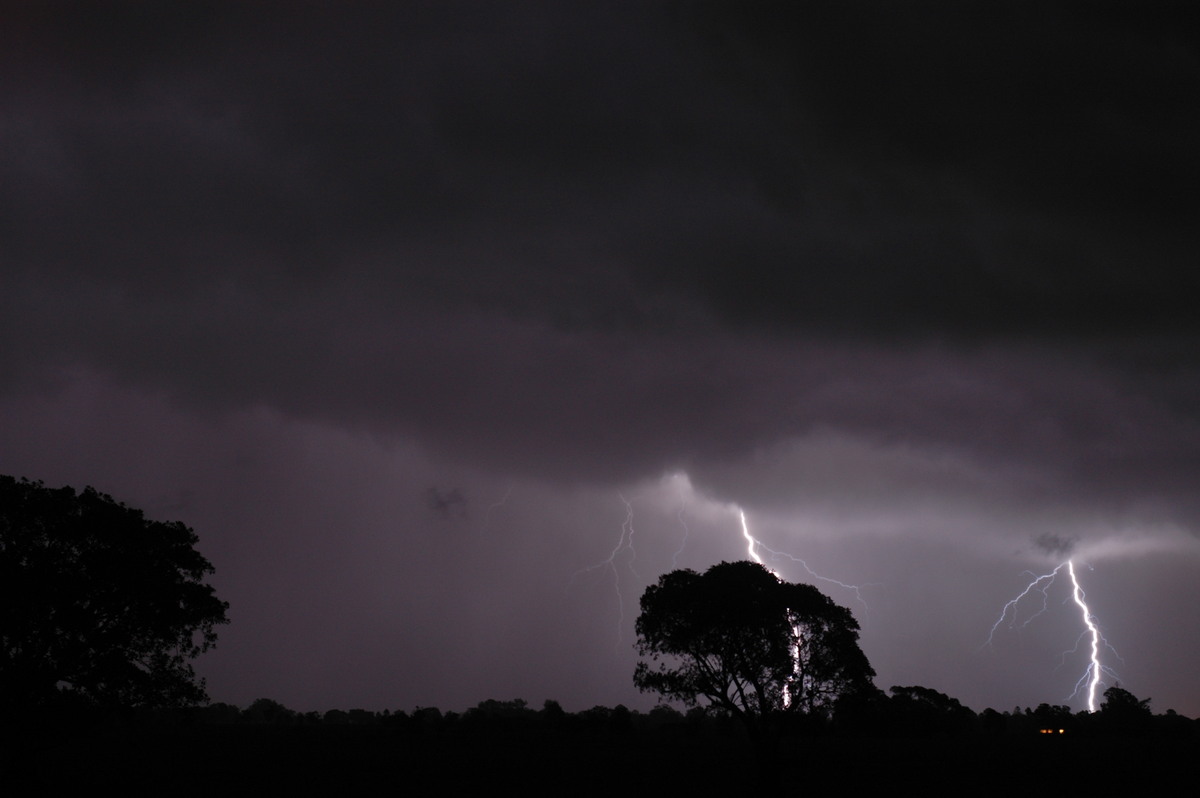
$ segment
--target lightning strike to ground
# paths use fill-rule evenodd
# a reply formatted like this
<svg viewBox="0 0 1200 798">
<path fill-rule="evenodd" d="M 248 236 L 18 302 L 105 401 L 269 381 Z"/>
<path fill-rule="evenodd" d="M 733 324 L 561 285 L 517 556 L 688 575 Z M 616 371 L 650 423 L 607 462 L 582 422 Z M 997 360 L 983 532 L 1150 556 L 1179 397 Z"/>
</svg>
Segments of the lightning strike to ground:
<svg viewBox="0 0 1200 798">
<path fill-rule="evenodd" d="M 1096 694 L 1100 679 L 1102 668 L 1099 658 L 1100 643 L 1103 638 L 1085 601 L 1085 595 L 1075 574 L 1073 563 L 1070 559 L 1067 563 L 1073 586 L 1073 599 L 1080 609 L 1084 623 L 1090 633 L 1091 641 L 1091 653 L 1088 668 L 1076 685 L 1076 691 L 1072 695 L 1076 695 L 1086 681 L 1087 689 L 1088 710 L 1093 713 L 1096 709 Z"/>
<path fill-rule="evenodd" d="M 860 602 L 869 610 L 858 586 L 849 585 L 817 574 L 802 560 L 791 555 L 773 550 L 763 544 L 750 533 L 744 509 L 737 508 L 742 528 L 742 534 L 746 541 L 748 555 L 755 562 L 765 567 L 779 579 L 783 580 L 782 575 L 764 561 L 758 552 L 759 548 L 769 553 L 773 560 L 783 557 L 801 565 L 812 578 L 832 583 L 853 591 Z M 796 675 L 800 672 L 798 645 L 793 645 L 790 650 L 793 662 L 793 670 Z M 785 684 L 783 694 L 783 703 L 786 708 L 791 705 L 791 691 L 789 686 Z M 794 629 L 797 639 L 801 638 L 799 627 Z"/>
<path fill-rule="evenodd" d="M 780 559 L 786 559 L 801 566 L 812 579 L 827 582 L 853 592 L 865 610 L 869 611 L 869 607 L 862 595 L 860 586 L 848 584 L 835 579 L 824 576 L 814 571 L 804 560 L 787 553 L 774 550 L 766 546 L 750 533 L 744 510 L 738 508 L 742 528 L 743 536 L 747 542 L 747 551 L 751 559 L 767 568 L 779 578 L 783 578 L 776 570 L 766 563 L 758 553 L 759 548 L 768 553 L 773 561 Z"/>
<path fill-rule="evenodd" d="M 1063 659 L 1078 648 L 1078 640 L 1090 637 L 1090 656 L 1084 672 L 1077 682 L 1069 698 L 1074 698 L 1082 693 L 1086 696 L 1088 712 L 1096 711 L 1096 696 L 1103 674 L 1116 678 L 1116 674 L 1100 662 L 1101 645 L 1120 657 L 1103 636 L 1085 600 L 1085 594 L 1077 577 L 1072 560 L 1068 560 L 1046 574 L 1035 576 L 1022 592 L 1005 604 L 999 617 L 990 630 L 988 638 L 983 647 L 991 646 L 997 630 L 1011 613 L 1010 628 L 1016 625 L 1019 602 L 1035 591 L 1042 594 L 1042 606 L 1021 624 L 1021 629 L 1048 610 L 1048 591 L 1061 571 L 1066 569 L 1072 583 L 1072 598 L 1080 611 L 1084 629 L 1077 640 L 1075 648 L 1064 652 Z"/>
</svg>

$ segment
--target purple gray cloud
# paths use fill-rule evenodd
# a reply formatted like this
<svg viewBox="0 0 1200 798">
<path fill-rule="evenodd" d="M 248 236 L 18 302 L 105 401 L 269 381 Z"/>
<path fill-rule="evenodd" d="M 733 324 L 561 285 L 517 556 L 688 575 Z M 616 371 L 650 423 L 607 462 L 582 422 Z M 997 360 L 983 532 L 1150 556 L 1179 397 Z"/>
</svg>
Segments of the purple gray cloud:
<svg viewBox="0 0 1200 798">
<path fill-rule="evenodd" d="M 870 610 L 836 586 L 818 584 L 859 613 L 880 683 L 925 683 L 977 707 L 1064 702 L 1074 676 L 1054 669 L 1078 619 L 1054 612 L 982 653 L 977 648 L 1026 569 L 1082 557 L 1104 627 L 1125 658 L 1121 685 L 1188 714 L 1200 713 L 1200 698 L 1183 663 L 1194 660 L 1200 436 L 1196 250 L 1200 52 L 1180 4 L 1156 4 L 1152 15 L 1063 3 L 982 13 L 949 5 L 819 4 L 432 4 L 335 9 L 203 4 L 180 10 L 132 4 L 65 14 L 51 4 L 16 11 L 0 38 L 0 258 L 0 472 L 96 488 L 197 529 L 234 620 L 205 664 L 214 698 L 244 703 L 263 694 L 299 708 L 461 706 L 490 697 L 557 698 L 572 706 L 648 702 L 632 691 L 630 637 L 638 592 L 667 568 L 746 556 L 732 507 L 743 508 L 766 543 L 862 589 Z M 620 494 L 634 506 L 635 546 L 604 568 L 627 512 Z"/>
</svg>

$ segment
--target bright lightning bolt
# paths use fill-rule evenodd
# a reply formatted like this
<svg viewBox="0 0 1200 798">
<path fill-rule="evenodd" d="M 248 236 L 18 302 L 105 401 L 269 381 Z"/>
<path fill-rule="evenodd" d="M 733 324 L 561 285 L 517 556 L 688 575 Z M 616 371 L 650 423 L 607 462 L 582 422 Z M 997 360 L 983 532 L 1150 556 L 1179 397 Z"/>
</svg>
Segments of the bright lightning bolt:
<svg viewBox="0 0 1200 798">
<path fill-rule="evenodd" d="M 757 548 L 762 545 L 750 534 L 744 511 L 739 509 L 739 514 L 744 537 L 747 542 L 747 550 L 749 555 L 753 561 L 761 565 L 766 565 L 757 552 Z M 779 574 L 772 569 L 770 569 L 776 577 L 781 578 Z"/>
<path fill-rule="evenodd" d="M 991 645 L 997 630 L 1009 616 L 1011 609 L 1012 617 L 1008 624 L 1011 629 L 1016 623 L 1019 603 L 1027 596 L 1036 591 L 1042 593 L 1042 606 L 1021 624 L 1022 628 L 1048 610 L 1048 591 L 1061 571 L 1066 568 L 1072 584 L 1072 599 L 1080 610 L 1084 627 L 1080 637 L 1090 636 L 1091 650 L 1088 664 L 1070 697 L 1074 697 L 1082 692 L 1086 693 L 1088 712 L 1096 712 L 1096 695 L 1103 673 L 1115 677 L 1115 673 L 1100 662 L 1101 645 L 1116 653 L 1104 638 L 1085 600 L 1085 594 L 1076 575 L 1072 560 L 1067 560 L 1048 573 L 1037 576 L 1014 598 L 1005 604 L 999 617 L 990 630 L 988 638 L 981 648 Z M 1064 659 L 1072 650 L 1063 653 Z"/>
<path fill-rule="evenodd" d="M 776 571 L 765 564 L 757 552 L 758 542 L 749 532 L 744 511 L 739 508 L 739 512 L 743 533 L 746 540 L 748 553 L 755 562 L 768 568 L 776 577 L 782 581 L 782 576 Z M 789 650 L 791 654 L 793 674 L 798 673 L 800 669 L 798 645 L 792 645 Z M 791 695 L 790 686 L 785 683 L 782 697 L 784 708 L 789 707 L 791 703 Z M 793 627 L 793 632 L 799 637 L 799 630 Z"/>
<path fill-rule="evenodd" d="M 781 575 L 767 564 L 758 553 L 759 548 L 767 552 L 771 557 L 773 561 L 783 558 L 800 565 L 812 579 L 826 582 L 854 592 L 855 596 L 868 612 L 869 608 L 861 593 L 861 587 L 845 583 L 835 579 L 824 576 L 814 571 L 804 560 L 787 553 L 774 550 L 766 546 L 752 535 L 749 530 L 744 510 L 738 509 L 743 535 L 747 543 L 747 553 L 753 561 L 766 567 L 777 577 L 782 579 Z"/>
<path fill-rule="evenodd" d="M 1007 617 L 1010 610 L 1012 610 L 1013 616 L 1009 624 L 1010 628 L 1015 623 L 1017 615 L 1017 606 L 1022 599 L 1036 589 L 1040 589 L 1043 596 L 1042 608 L 1028 618 L 1021 627 L 1023 627 L 1047 610 L 1047 591 L 1059 572 L 1066 563 L 1062 563 L 1051 572 L 1037 577 L 1016 597 L 1005 604 L 999 617 L 990 630 L 988 638 L 981 648 L 991 645 L 996 631 Z"/>
<path fill-rule="evenodd" d="M 763 544 L 750 533 L 744 509 L 737 508 L 749 557 L 755 562 L 765 567 L 779 579 L 783 581 L 781 574 L 765 562 L 757 551 L 761 549 L 769 553 L 774 561 L 781 557 L 800 564 L 813 579 L 826 581 L 853 591 L 861 603 L 868 609 L 858 586 L 849 585 L 817 574 L 802 560 L 791 555 L 773 550 Z M 800 674 L 800 655 L 798 645 L 793 645 L 790 650 L 792 658 L 794 674 Z M 785 708 L 791 705 L 791 691 L 789 685 L 785 685 L 782 698 Z M 798 626 L 794 631 L 798 640 L 801 634 Z"/>
<path fill-rule="evenodd" d="M 1100 676 L 1102 667 L 1099 660 L 1099 652 L 1101 637 L 1099 630 L 1088 607 L 1084 601 L 1085 596 L 1074 571 L 1073 563 L 1070 559 L 1067 563 L 1069 572 L 1073 585 L 1073 599 L 1081 610 L 1084 623 L 1090 632 L 1091 640 L 1091 655 L 1088 670 L 1076 685 L 1076 693 L 1085 680 L 1088 684 L 1088 709 L 1093 713 L 1096 709 L 1096 693 L 1100 680 Z"/>
</svg>

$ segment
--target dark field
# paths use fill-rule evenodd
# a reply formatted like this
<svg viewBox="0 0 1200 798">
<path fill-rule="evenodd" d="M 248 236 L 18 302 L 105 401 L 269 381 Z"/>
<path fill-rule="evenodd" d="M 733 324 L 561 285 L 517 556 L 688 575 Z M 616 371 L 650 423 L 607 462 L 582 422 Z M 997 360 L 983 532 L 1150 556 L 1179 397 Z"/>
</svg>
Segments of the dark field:
<svg viewBox="0 0 1200 798">
<path fill-rule="evenodd" d="M 3 783 L 5 795 L 66 794 L 110 788 L 122 794 L 211 795 L 221 792 L 275 794 L 355 793 L 387 789 L 391 794 L 514 787 L 524 794 L 676 794 L 682 791 L 706 793 L 765 789 L 808 795 L 860 794 L 868 790 L 913 788 L 926 794 L 989 793 L 1072 795 L 1099 788 L 1182 790 L 1196 783 L 1200 762 L 1196 736 L 1158 738 L 972 734 L 928 737 L 823 735 L 784 738 L 774 754 L 758 754 L 735 726 L 700 726 L 684 723 L 639 729 L 635 724 L 570 722 L 561 724 L 441 723 L 424 728 L 376 723 L 367 725 L 176 724 L 123 720 L 84 728 L 34 727 L 11 735 L 5 747 Z"/>
</svg>

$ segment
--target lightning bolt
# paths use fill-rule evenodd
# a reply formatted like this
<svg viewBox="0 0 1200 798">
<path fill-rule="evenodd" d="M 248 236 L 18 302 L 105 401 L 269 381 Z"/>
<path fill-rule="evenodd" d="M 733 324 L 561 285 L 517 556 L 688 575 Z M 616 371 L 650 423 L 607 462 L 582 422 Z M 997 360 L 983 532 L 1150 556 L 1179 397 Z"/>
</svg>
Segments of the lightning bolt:
<svg viewBox="0 0 1200 798">
<path fill-rule="evenodd" d="M 753 561 L 766 567 L 779 578 L 783 578 L 777 571 L 765 562 L 758 552 L 761 549 L 769 554 L 772 562 L 784 559 L 799 564 L 812 579 L 830 583 L 853 592 L 865 610 L 869 611 L 869 607 L 862 595 L 860 586 L 848 584 L 815 572 L 804 560 L 787 553 L 774 550 L 766 546 L 751 534 L 748 527 L 745 511 L 739 507 L 737 511 L 741 522 L 743 536 L 746 541 L 748 555 Z"/>
<path fill-rule="evenodd" d="M 766 567 L 779 579 L 783 581 L 782 576 L 775 570 L 766 565 L 757 552 L 761 544 L 750 534 L 744 511 L 738 508 L 744 537 L 747 542 L 747 550 L 750 557 L 757 563 Z M 798 673 L 800 669 L 798 645 L 793 644 L 789 649 L 791 656 L 794 674 Z M 791 692 L 789 684 L 785 684 L 782 697 L 784 708 L 790 707 L 791 702 Z M 796 637 L 799 638 L 799 629 L 793 626 L 793 631 Z"/>
<path fill-rule="evenodd" d="M 610 575 L 617 603 L 616 641 L 619 651 L 625 619 L 624 606 L 628 575 L 637 580 L 642 580 L 636 568 L 637 553 L 635 545 L 634 506 L 623 493 L 617 492 L 626 512 L 616 541 L 606 558 L 578 570 L 572 576 L 570 582 L 592 572 L 603 572 Z M 784 578 L 772 565 L 783 559 L 800 565 L 812 580 L 826 582 L 853 592 L 861 604 L 869 611 L 860 586 L 850 584 L 818 574 L 803 560 L 790 554 L 769 548 L 751 534 L 745 511 L 736 505 L 720 504 L 709 502 L 708 507 L 721 513 L 733 510 L 739 517 L 748 557 L 767 568 L 778 578 Z M 682 499 L 675 513 L 684 535 L 672 557 L 672 570 L 676 569 L 689 540 L 691 532 L 685 512 L 686 496 Z M 681 487 L 688 495 L 693 491 L 684 474 Z M 681 477 L 673 477 L 673 482 L 679 484 Z M 760 551 L 768 556 L 765 561 Z"/>
<path fill-rule="evenodd" d="M 765 562 L 759 553 L 759 548 L 769 553 L 773 561 L 781 558 L 785 558 L 801 565 L 814 580 L 825 581 L 853 591 L 863 607 L 869 610 L 858 586 L 850 585 L 821 575 L 812 570 L 805 561 L 786 553 L 773 550 L 763 544 L 750 533 L 745 512 L 742 508 L 737 507 L 742 529 L 742 534 L 746 542 L 748 556 L 755 562 L 765 567 L 773 574 L 782 581 L 780 573 Z M 794 674 L 800 674 L 800 654 L 798 645 L 794 645 L 790 648 Z M 785 684 L 782 697 L 784 708 L 790 707 L 792 699 L 790 685 Z M 802 631 L 798 628 L 794 628 L 796 639 L 800 638 Z"/>
<path fill-rule="evenodd" d="M 1079 693 L 1082 686 L 1087 683 L 1088 710 L 1093 713 L 1096 709 L 1096 694 L 1103 668 L 1099 659 L 1100 644 L 1103 638 L 1085 601 L 1085 595 L 1075 573 L 1073 562 L 1069 560 L 1067 564 L 1069 573 L 1073 586 L 1073 597 L 1074 601 L 1081 611 L 1083 621 L 1091 638 L 1091 651 L 1089 664 L 1084 674 L 1077 683 L 1072 697 Z"/>
<path fill-rule="evenodd" d="M 632 565 L 637 556 L 634 544 L 633 506 L 622 493 L 617 493 L 626 509 L 626 515 L 621 527 L 621 532 L 617 542 L 607 558 L 577 571 L 572 575 L 572 581 L 581 575 L 601 569 L 608 569 L 612 574 L 615 593 L 617 597 L 618 615 L 616 630 L 617 647 L 620 647 L 624 617 L 624 600 L 621 585 L 620 571 L 617 564 L 618 557 L 625 551 L 629 551 L 629 558 L 626 566 L 634 576 L 640 578 Z"/>
<path fill-rule="evenodd" d="M 1047 608 L 1048 596 L 1047 592 L 1059 572 L 1067 563 L 1063 563 L 1047 574 L 1036 576 L 1021 593 L 1005 604 L 999 617 L 992 627 L 987 640 L 980 648 L 982 649 L 991 645 L 996 631 L 1001 625 L 1011 610 L 1013 617 L 1009 624 L 1010 629 L 1015 623 L 1017 615 L 1017 606 L 1020 601 L 1036 589 L 1042 593 L 1043 599 L 1041 608 L 1031 616 L 1022 624 L 1022 628 L 1035 618 L 1045 612 Z"/>
<path fill-rule="evenodd" d="M 1117 679 L 1115 672 L 1101 663 L 1100 656 L 1102 645 L 1119 658 L 1116 651 L 1103 636 L 1086 602 L 1086 597 L 1075 571 L 1072 560 L 1067 560 L 1048 573 L 1034 576 L 1033 580 L 1014 598 L 1005 604 L 999 617 L 990 630 L 988 638 L 981 648 L 991 646 L 997 630 L 1012 613 L 1008 625 L 1011 629 L 1016 623 L 1019 603 L 1033 592 L 1040 592 L 1042 596 L 1041 607 L 1021 624 L 1022 629 L 1048 609 L 1048 592 L 1057 577 L 1065 568 L 1070 578 L 1072 587 L 1072 599 L 1079 609 L 1084 629 L 1077 640 L 1074 649 L 1063 652 L 1062 660 L 1078 649 L 1079 640 L 1090 637 L 1090 656 L 1084 672 L 1077 682 L 1069 698 L 1085 693 L 1089 712 L 1096 712 L 1096 696 L 1103 673 Z"/>
</svg>

